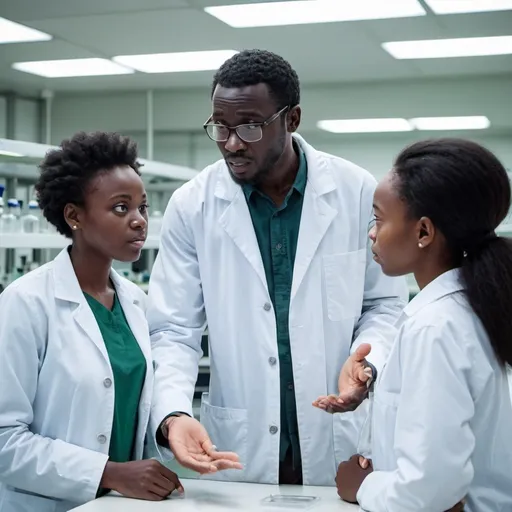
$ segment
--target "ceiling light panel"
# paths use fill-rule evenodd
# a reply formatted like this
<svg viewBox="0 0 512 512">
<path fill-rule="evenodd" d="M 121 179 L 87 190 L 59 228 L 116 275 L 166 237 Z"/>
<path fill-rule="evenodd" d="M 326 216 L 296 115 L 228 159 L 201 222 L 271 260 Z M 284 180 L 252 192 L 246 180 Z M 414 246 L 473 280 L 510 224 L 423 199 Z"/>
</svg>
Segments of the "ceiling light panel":
<svg viewBox="0 0 512 512">
<path fill-rule="evenodd" d="M 162 73 L 183 72 L 206 71 L 216 70 L 227 60 L 238 52 L 234 50 L 219 50 L 215 51 L 201 51 L 140 55 L 117 56 L 112 59 L 118 63 L 145 73 Z"/>
<path fill-rule="evenodd" d="M 447 130 L 467 130 L 486 129 L 490 127 L 490 120 L 485 116 L 463 116 L 453 117 L 446 116 L 442 117 L 420 117 L 411 119 L 399 118 L 354 119 L 326 120 L 318 121 L 317 127 L 322 130 L 337 134 L 346 133 L 374 133 L 397 132 L 406 132 L 414 130 L 430 131 Z"/>
<path fill-rule="evenodd" d="M 426 15 L 426 11 L 417 0 L 356 0 L 352 1 L 342 0 L 301 0 L 299 1 L 257 3 L 206 7 L 204 11 L 233 27 L 240 28 L 322 23 L 379 19 L 385 19 L 420 16 Z"/>
<path fill-rule="evenodd" d="M 376 119 L 358 119 L 336 120 L 322 120 L 317 123 L 318 128 L 333 133 L 371 133 L 394 132 L 404 132 L 413 130 L 411 125 L 406 119 L 398 118 L 380 118 Z"/>
<path fill-rule="evenodd" d="M 52 39 L 51 35 L 39 31 L 0 17 L 0 44 L 18 43 L 27 42 L 35 42 L 48 41 Z"/>
<path fill-rule="evenodd" d="M 490 120 L 485 116 L 460 116 L 458 117 L 430 117 L 414 118 L 409 120 L 413 127 L 418 130 L 434 131 L 441 130 L 471 130 L 486 129 L 490 127 Z"/>
<path fill-rule="evenodd" d="M 512 0 L 425 0 L 425 2 L 434 13 L 442 15 L 449 14 L 477 13 L 482 12 L 490 12 L 512 10 Z"/>
<path fill-rule="evenodd" d="M 87 58 L 83 59 L 54 60 L 44 61 L 22 62 L 13 63 L 12 67 L 17 70 L 36 75 L 49 78 L 96 76 L 118 75 L 135 73 L 133 69 L 126 68 L 107 59 L 95 58 Z"/>
<path fill-rule="evenodd" d="M 388 42 L 382 44 L 383 48 L 396 59 L 422 59 L 443 58 L 483 56 L 502 55 L 512 54 L 512 36 L 496 36 L 494 37 L 481 37 L 431 40 Z"/>
</svg>

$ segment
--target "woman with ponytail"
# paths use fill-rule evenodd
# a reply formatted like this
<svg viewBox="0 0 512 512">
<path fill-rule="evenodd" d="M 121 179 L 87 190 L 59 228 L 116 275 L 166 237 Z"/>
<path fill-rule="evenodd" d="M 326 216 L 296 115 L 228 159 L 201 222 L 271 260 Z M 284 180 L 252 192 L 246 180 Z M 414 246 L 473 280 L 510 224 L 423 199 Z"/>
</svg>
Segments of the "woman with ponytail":
<svg viewBox="0 0 512 512">
<path fill-rule="evenodd" d="M 476 143 L 455 139 L 442 139 L 414 143 L 399 155 L 392 170 L 379 185 L 374 195 L 375 225 L 370 234 L 375 258 L 387 275 L 397 276 L 413 273 L 421 290 L 406 308 L 398 324 L 399 332 L 387 363 L 378 376 L 372 399 L 372 460 L 365 470 L 356 500 L 368 512 L 401 511 L 442 512 L 464 501 L 466 512 L 512 512 L 512 405 L 507 380 L 507 364 L 512 364 L 512 242 L 496 235 L 496 229 L 508 214 L 511 200 L 510 183 L 504 167 L 493 154 Z"/>
</svg>

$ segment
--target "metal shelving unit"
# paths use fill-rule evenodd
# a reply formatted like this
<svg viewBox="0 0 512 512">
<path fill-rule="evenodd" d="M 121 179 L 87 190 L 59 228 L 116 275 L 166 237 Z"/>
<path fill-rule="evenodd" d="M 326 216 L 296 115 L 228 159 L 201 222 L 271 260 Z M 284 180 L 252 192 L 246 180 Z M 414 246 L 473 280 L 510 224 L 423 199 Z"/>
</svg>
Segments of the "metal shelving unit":
<svg viewBox="0 0 512 512">
<path fill-rule="evenodd" d="M 31 234 L 23 233 L 17 233 L 13 234 L 5 233 L 0 233 L 0 249 L 61 249 L 70 244 L 70 240 L 62 235 L 58 234 L 35 233 Z M 158 249 L 159 236 L 149 235 L 145 244 L 144 249 Z"/>
</svg>

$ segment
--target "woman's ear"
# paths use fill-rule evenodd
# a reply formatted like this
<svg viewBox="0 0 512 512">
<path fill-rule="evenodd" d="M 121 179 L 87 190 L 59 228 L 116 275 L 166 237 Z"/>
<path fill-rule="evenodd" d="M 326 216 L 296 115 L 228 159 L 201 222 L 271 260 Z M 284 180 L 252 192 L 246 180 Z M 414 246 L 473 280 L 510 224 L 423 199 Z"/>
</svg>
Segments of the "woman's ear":
<svg viewBox="0 0 512 512">
<path fill-rule="evenodd" d="M 66 222 L 70 227 L 74 231 L 80 228 L 81 209 L 74 204 L 68 203 L 64 208 L 64 213 L 63 211 L 64 218 Z"/>
<path fill-rule="evenodd" d="M 427 217 L 423 217 L 419 219 L 417 226 L 417 236 L 418 246 L 421 250 L 425 248 L 432 244 L 435 236 L 436 230 L 434 225 L 431 220 Z"/>
</svg>

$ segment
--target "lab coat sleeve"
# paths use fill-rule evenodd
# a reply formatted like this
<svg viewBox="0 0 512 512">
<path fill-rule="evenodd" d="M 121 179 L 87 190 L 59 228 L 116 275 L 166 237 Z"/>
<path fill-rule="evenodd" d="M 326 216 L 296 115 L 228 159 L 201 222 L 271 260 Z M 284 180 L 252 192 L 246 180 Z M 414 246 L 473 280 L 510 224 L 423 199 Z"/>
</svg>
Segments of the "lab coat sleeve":
<svg viewBox="0 0 512 512">
<path fill-rule="evenodd" d="M 154 398 L 150 420 L 151 434 L 155 435 L 163 419 L 171 413 L 179 411 L 193 416 L 192 402 L 199 362 L 202 355 L 201 341 L 206 325 L 206 319 L 199 267 L 193 235 L 190 226 L 190 219 L 186 218 L 185 208 L 180 205 L 181 194 L 179 189 L 172 197 L 164 215 L 159 251 L 152 271 L 149 288 L 147 310 L 147 315 L 150 331 L 155 371 Z"/>
<path fill-rule="evenodd" d="M 34 433 L 30 430 L 34 415 L 33 406 L 37 391 L 39 370 L 44 361 L 48 321 L 42 305 L 37 298 L 25 292 L 20 292 L 15 283 L 0 294 L 0 482 L 19 489 L 49 497 L 77 502 L 85 502 L 95 499 L 108 457 L 104 454 L 71 444 L 58 439 L 50 439 Z"/>
<path fill-rule="evenodd" d="M 402 390 L 399 397 L 394 437 L 394 450 L 397 466 L 394 471 L 375 471 L 366 478 L 359 490 L 357 497 L 362 509 L 368 512 L 408 512 L 412 510 L 420 510 L 424 512 L 438 512 L 449 509 L 466 496 L 474 474 L 471 457 L 475 444 L 475 438 L 469 424 L 474 414 L 474 403 L 466 377 L 471 365 L 454 330 L 441 327 L 425 327 L 410 333 L 400 341 L 400 366 L 402 370 Z"/>
<path fill-rule="evenodd" d="M 397 333 L 395 325 L 408 300 L 408 287 L 405 277 L 388 277 L 382 271 L 380 265 L 374 261 L 371 249 L 372 243 L 365 232 L 367 250 L 362 311 L 355 327 L 353 343 L 351 349 L 352 354 L 362 343 L 369 343 L 372 348 L 367 360 L 379 371 L 382 369 Z M 365 225 L 371 226 L 372 213 Z"/>
</svg>

